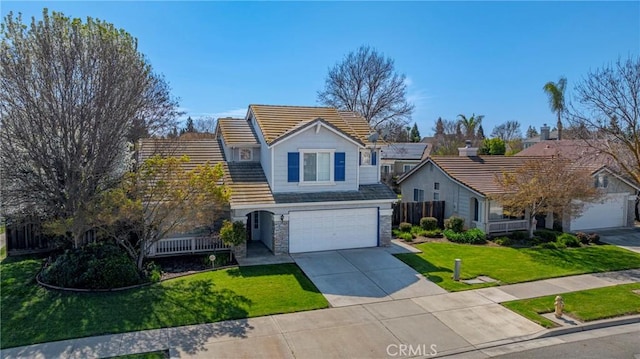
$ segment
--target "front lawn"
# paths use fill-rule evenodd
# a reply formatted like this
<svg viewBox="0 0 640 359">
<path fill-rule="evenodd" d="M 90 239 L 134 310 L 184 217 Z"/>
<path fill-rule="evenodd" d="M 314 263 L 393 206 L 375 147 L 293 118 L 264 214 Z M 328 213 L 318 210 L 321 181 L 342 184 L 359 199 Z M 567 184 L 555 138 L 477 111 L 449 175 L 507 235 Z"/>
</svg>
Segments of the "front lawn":
<svg viewBox="0 0 640 359">
<path fill-rule="evenodd" d="M 561 294 L 565 304 L 565 313 L 574 318 L 584 322 L 621 316 L 625 315 L 640 314 L 640 295 L 632 291 L 640 289 L 640 283 L 628 284 L 594 289 Z M 541 314 L 554 312 L 554 303 L 555 295 L 547 296 L 501 303 L 505 307 L 547 328 L 558 326 L 548 319 L 541 316 Z"/>
<path fill-rule="evenodd" d="M 0 315 L 2 324 L 0 330 L 1 337 L 0 348 L 4 348 L 80 337 L 213 322 L 225 320 L 316 309 L 328 307 L 328 303 L 317 289 L 295 264 L 272 265 L 244 267 L 202 273 L 175 279 L 142 288 L 112 293 L 66 293 L 47 290 L 37 285 L 34 278 L 40 268 L 42 260 L 31 257 L 8 257 L 0 265 L 1 276 Z M 232 328 L 239 332 L 247 328 Z"/>
<path fill-rule="evenodd" d="M 517 248 L 489 246 L 482 246 L 448 243 L 424 243 L 415 246 L 423 252 L 416 254 L 398 254 L 397 257 L 448 291 L 458 291 L 496 285 L 490 283 L 476 284 L 472 285 L 452 280 L 454 261 L 457 257 L 462 260 L 461 279 L 469 279 L 484 275 L 498 280 L 503 284 L 509 284 L 586 273 L 612 271 L 635 268 L 640 268 L 640 254 L 635 253 L 612 245 L 603 245 L 561 249 Z"/>
</svg>

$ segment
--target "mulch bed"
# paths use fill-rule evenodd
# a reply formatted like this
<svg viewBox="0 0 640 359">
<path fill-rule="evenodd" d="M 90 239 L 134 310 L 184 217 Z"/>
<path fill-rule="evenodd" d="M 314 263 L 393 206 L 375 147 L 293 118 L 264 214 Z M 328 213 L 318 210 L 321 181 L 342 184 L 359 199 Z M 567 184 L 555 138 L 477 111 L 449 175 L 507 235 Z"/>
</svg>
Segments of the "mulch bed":
<svg viewBox="0 0 640 359">
<path fill-rule="evenodd" d="M 162 273 L 161 280 L 165 280 L 190 274 L 194 274 L 200 272 L 212 269 L 212 266 L 205 264 L 206 256 L 202 255 L 190 255 L 188 256 L 179 256 L 159 258 L 152 259 L 154 262 L 162 268 Z M 224 264 L 225 266 L 237 264 L 234 258 L 232 262 Z M 216 267 L 220 267 L 222 265 L 216 265 Z"/>
</svg>

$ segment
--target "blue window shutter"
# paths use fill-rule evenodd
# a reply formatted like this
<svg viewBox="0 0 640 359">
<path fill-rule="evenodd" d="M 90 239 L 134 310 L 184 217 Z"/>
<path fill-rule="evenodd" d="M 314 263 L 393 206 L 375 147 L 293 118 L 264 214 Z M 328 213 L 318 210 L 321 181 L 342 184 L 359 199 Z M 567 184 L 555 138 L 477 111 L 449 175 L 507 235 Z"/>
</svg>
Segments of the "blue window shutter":
<svg viewBox="0 0 640 359">
<path fill-rule="evenodd" d="M 288 155 L 288 182 L 299 182 L 299 164 L 300 162 L 299 157 L 299 153 L 297 152 L 289 152 Z"/>
<path fill-rule="evenodd" d="M 343 152 L 337 152 L 335 153 L 334 164 L 334 175 L 335 181 L 345 181 L 345 153 Z"/>
<path fill-rule="evenodd" d="M 371 154 L 371 165 L 375 166 L 376 164 L 377 166 L 377 152 L 375 151 L 374 150 Z"/>
</svg>

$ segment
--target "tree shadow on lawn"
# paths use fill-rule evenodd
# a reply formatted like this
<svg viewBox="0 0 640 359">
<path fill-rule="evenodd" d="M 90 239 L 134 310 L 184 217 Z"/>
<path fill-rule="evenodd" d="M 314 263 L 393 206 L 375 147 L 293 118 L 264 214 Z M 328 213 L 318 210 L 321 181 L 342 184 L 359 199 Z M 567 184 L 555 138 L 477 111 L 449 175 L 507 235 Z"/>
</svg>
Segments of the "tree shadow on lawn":
<svg viewBox="0 0 640 359">
<path fill-rule="evenodd" d="M 0 329 L 2 341 L 0 345 L 3 348 L 82 337 L 223 321 L 247 317 L 251 301 L 229 289 L 217 289 L 211 280 L 176 280 L 121 292 L 101 293 L 72 293 L 48 290 L 37 285 L 34 279 L 41 262 L 32 260 L 22 261 L 16 259 L 2 263 L 2 308 L 1 313 L 2 325 Z M 201 350 L 208 339 L 221 336 L 246 337 L 247 331 L 253 329 L 245 319 L 205 325 L 171 329 L 173 344 L 189 352 Z"/>
<path fill-rule="evenodd" d="M 242 266 L 228 270 L 227 274 L 232 277 L 246 277 L 267 276 L 288 275 L 294 277 L 304 291 L 308 291 L 316 293 L 321 293 L 313 283 L 295 263 L 285 263 L 283 264 L 274 264 L 250 266 Z"/>
<path fill-rule="evenodd" d="M 622 250 L 617 247 L 609 245 L 592 246 L 575 248 L 555 249 L 547 249 L 535 248 L 519 249 L 520 253 L 525 253 L 535 261 L 563 268 L 572 269 L 583 272 L 596 272 L 615 271 L 640 267 L 640 256 L 634 252 Z"/>
<path fill-rule="evenodd" d="M 403 262 L 411 267 L 424 276 L 430 281 L 435 283 L 439 283 L 443 282 L 443 278 L 439 275 L 431 274 L 436 272 L 445 273 L 452 273 L 453 271 L 449 268 L 437 266 L 420 256 L 412 253 L 413 254 L 395 254 L 395 256 Z"/>
</svg>

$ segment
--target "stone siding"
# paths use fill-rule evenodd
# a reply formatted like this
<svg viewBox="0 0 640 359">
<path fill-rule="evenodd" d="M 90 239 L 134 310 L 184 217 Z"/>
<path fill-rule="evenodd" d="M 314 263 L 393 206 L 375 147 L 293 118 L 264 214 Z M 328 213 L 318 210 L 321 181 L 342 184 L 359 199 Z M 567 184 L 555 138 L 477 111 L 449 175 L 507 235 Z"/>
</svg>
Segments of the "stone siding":
<svg viewBox="0 0 640 359">
<path fill-rule="evenodd" d="M 274 240 L 273 253 L 276 255 L 285 254 L 289 254 L 289 223 L 288 219 L 283 221 L 275 220 L 273 229 L 274 233 Z"/>
<path fill-rule="evenodd" d="M 382 247 L 386 247 L 391 244 L 392 232 L 392 215 L 380 215 L 379 221 L 379 245 Z"/>
</svg>

